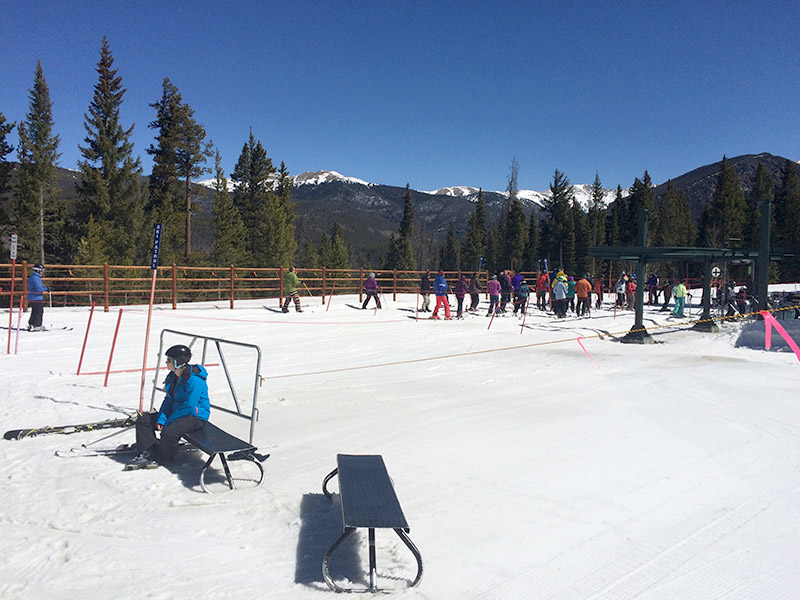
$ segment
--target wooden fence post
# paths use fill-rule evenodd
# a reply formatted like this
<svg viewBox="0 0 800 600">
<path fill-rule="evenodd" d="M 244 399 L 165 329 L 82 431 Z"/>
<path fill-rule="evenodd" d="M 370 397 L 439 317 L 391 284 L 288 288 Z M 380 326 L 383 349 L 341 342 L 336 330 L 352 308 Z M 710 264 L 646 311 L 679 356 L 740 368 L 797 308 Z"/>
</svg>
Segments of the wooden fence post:
<svg viewBox="0 0 800 600">
<path fill-rule="evenodd" d="M 397 269 L 393 267 L 393 301 L 396 302 L 397 298 Z"/>
<path fill-rule="evenodd" d="M 325 304 L 326 290 L 326 268 L 322 266 L 322 303 Z"/>
<path fill-rule="evenodd" d="M 103 267 L 103 274 L 104 284 L 103 282 L 104 290 L 104 312 L 109 312 L 109 295 L 110 291 L 109 286 L 109 266 L 107 262 L 104 262 Z"/>
<path fill-rule="evenodd" d="M 174 262 L 172 265 L 172 306 L 173 310 L 177 310 L 177 266 Z"/>
<path fill-rule="evenodd" d="M 28 308 L 28 303 L 26 289 L 27 275 L 28 265 L 27 261 L 23 260 L 20 287 L 21 292 L 23 300 L 23 312 L 27 312 Z"/>
<path fill-rule="evenodd" d="M 234 309 L 235 287 L 235 269 L 233 263 L 230 266 L 230 309 Z"/>
<path fill-rule="evenodd" d="M 363 301 L 363 286 L 364 280 L 363 267 L 359 267 L 359 303 L 360 305 Z"/>
</svg>

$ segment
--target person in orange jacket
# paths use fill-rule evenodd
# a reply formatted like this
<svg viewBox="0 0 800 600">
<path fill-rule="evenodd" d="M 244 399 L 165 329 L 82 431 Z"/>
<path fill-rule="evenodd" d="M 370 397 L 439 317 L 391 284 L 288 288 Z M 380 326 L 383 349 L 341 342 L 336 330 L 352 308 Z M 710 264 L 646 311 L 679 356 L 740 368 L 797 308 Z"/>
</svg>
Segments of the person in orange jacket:
<svg viewBox="0 0 800 600">
<path fill-rule="evenodd" d="M 592 285 L 589 281 L 588 273 L 575 284 L 575 294 L 577 298 L 577 307 L 576 312 L 578 317 L 584 316 L 589 316 L 590 312 L 590 298 L 592 287 Z"/>
</svg>

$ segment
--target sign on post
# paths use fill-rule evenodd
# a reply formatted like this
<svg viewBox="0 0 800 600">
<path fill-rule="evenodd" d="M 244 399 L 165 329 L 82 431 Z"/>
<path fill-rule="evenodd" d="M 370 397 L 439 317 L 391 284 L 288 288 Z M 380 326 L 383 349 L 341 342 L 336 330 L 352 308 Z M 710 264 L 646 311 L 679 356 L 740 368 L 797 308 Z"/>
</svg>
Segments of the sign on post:
<svg viewBox="0 0 800 600">
<path fill-rule="evenodd" d="M 16 233 L 11 235 L 10 252 L 10 260 L 16 260 L 17 256 L 18 237 Z"/>
<path fill-rule="evenodd" d="M 162 225 L 159 223 L 155 225 L 153 248 L 152 249 L 151 270 L 156 270 L 158 266 L 158 261 L 160 245 L 160 241 Z"/>
<path fill-rule="evenodd" d="M 721 275 L 721 271 L 719 267 L 718 266 L 714 266 L 711 271 L 712 277 L 717 278 Z"/>
</svg>

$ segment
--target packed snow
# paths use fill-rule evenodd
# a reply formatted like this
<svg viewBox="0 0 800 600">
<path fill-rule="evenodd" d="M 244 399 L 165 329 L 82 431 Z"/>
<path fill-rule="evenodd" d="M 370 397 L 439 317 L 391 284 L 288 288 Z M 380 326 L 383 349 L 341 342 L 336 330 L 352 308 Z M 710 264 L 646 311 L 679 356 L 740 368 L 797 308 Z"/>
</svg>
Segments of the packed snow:
<svg viewBox="0 0 800 600">
<path fill-rule="evenodd" d="M 216 476 L 213 495 L 202 493 L 197 478 L 205 457 L 197 451 L 183 450 L 174 464 L 153 470 L 123 472 L 124 457 L 66 457 L 74 447 L 104 448 L 133 441 L 133 429 L 42 436 L 0 442 L 2 490 L 0 598 L 332 598 L 321 572 L 322 557 L 342 531 L 338 494 L 331 503 L 321 492 L 322 479 L 335 467 L 336 453 L 382 454 L 424 562 L 424 574 L 418 587 L 406 588 L 416 571 L 413 557 L 392 531 L 377 530 L 377 584 L 399 598 L 672 599 L 747 598 L 792 599 L 800 597 L 800 416 L 797 394 L 800 364 L 791 352 L 735 347 L 743 322 L 728 321 L 716 335 L 692 331 L 689 323 L 647 306 L 644 321 L 657 343 L 643 346 L 618 343 L 633 324 L 632 312 L 614 312 L 608 304 L 589 318 L 557 320 L 532 308 L 524 323 L 511 315 L 490 319 L 483 312 L 455 321 L 415 319 L 415 296 L 384 297 L 383 310 L 360 310 L 357 296 L 336 296 L 329 307 L 304 296 L 302 313 L 281 314 L 275 299 L 209 303 L 155 307 L 146 364 L 154 368 L 164 328 L 259 346 L 264 356 L 259 371 L 250 348 L 227 349 L 226 362 L 240 401 L 247 408 L 257 373 L 262 376 L 254 443 L 269 454 L 263 486 L 254 487 L 243 462 L 231 463 L 240 486 L 232 492 Z M 46 333 L 21 332 L 3 357 L 1 419 L 4 429 L 101 421 L 135 412 L 139 405 L 147 307 L 95 310 L 87 335 L 88 307 L 45 308 Z M 367 531 L 359 531 L 332 563 L 332 576 L 343 586 L 367 585 Z M 213 401 L 231 403 L 227 378 L 213 347 L 206 356 Z M 248 423 L 214 410 L 211 420 L 246 440 Z M 102 385 L 118 320 L 120 325 L 107 388 Z M 146 375 L 145 408 L 149 408 L 154 370 Z M 165 334 L 165 344 L 187 342 L 178 334 Z M 86 348 L 80 375 L 75 375 L 85 339 Z"/>
</svg>

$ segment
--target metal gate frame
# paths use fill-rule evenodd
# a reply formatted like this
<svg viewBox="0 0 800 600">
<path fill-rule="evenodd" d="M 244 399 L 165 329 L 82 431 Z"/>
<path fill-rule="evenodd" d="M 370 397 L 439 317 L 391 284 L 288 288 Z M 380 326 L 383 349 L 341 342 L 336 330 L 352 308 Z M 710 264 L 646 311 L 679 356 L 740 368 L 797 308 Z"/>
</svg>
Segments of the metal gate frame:
<svg viewBox="0 0 800 600">
<path fill-rule="evenodd" d="M 156 391 L 165 392 L 165 388 L 159 387 L 158 381 L 160 364 L 165 351 L 164 344 L 165 333 L 191 338 L 191 342 L 186 345 L 191 349 L 198 340 L 203 340 L 201 360 L 199 364 L 205 365 L 208 347 L 209 343 L 213 343 L 217 349 L 236 410 L 220 406 L 212 402 L 211 407 L 215 409 L 250 421 L 249 432 L 249 443 L 253 445 L 255 427 L 259 414 L 257 406 L 258 392 L 263 379 L 260 374 L 261 368 L 262 351 L 259 346 L 255 345 L 169 329 L 163 329 L 160 335 L 158 359 L 153 381 L 153 386 L 151 394 L 150 411 L 154 409 Z M 225 359 L 221 344 L 227 344 L 240 347 L 254 349 L 257 354 L 256 369 L 253 388 L 252 405 L 252 410 L 250 414 L 243 412 Z M 194 357 L 198 354 L 193 352 Z"/>
</svg>

